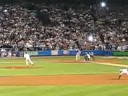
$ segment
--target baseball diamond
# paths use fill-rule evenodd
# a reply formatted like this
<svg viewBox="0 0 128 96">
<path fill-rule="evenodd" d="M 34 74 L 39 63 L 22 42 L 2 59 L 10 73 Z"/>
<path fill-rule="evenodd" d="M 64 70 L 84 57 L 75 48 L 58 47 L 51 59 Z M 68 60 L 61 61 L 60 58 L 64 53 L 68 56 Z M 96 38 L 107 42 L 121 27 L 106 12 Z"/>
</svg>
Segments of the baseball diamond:
<svg viewBox="0 0 128 96">
<path fill-rule="evenodd" d="M 107 74 L 99 74 L 101 75 L 95 74 L 87 74 L 83 75 L 79 74 L 65 74 L 64 76 L 64 74 L 43 76 L 38 76 L 38 73 L 36 77 L 35 75 L 33 76 L 28 74 L 26 75 L 19 75 L 17 76 L 13 75 L 7 76 L 5 75 L 0 77 L 0 85 L 17 86 L 30 86 L 51 85 L 101 85 L 122 84 L 128 84 L 128 76 L 125 76 L 121 79 L 123 80 L 118 80 L 118 74 L 110 74 L 111 73 Z M 39 58 L 35 57 L 34 60 L 35 62 L 37 58 L 38 62 L 39 61 L 43 60 L 48 62 L 57 63 L 62 63 L 64 65 L 92 65 L 93 67 L 93 63 L 96 64 L 112 66 L 127 67 L 127 65 L 119 64 L 121 63 L 120 59 L 117 59 L 113 60 L 113 58 L 107 58 L 103 60 L 101 60 L 100 61 L 101 57 L 98 57 L 95 63 L 92 59 L 92 61 L 84 62 L 83 60 L 77 61 L 74 59 L 73 61 L 73 57 L 70 57 L 70 61 L 68 60 L 63 59 L 68 57 L 58 57 L 58 59 L 54 57 L 41 57 Z M 21 62 L 16 66 L 12 66 L 11 61 L 13 61 L 14 63 L 15 57 L 14 59 L 8 58 L 10 62 L 3 66 L 3 64 L 0 65 L 0 69 L 17 71 L 18 70 L 34 70 L 32 69 L 38 70 L 36 69 L 44 70 L 45 68 L 46 67 L 40 66 L 21 66 L 23 62 Z M 20 58 L 19 57 L 19 61 L 21 61 L 24 59 Z M 7 58 L 6 59 L 2 59 L 4 60 L 2 61 L 7 60 Z M 95 79 L 95 80 L 93 79 L 94 77 Z M 25 65 L 25 61 L 24 64 Z M 10 65 L 11 63 L 11 67 Z M 117 72 L 118 73 L 118 69 Z M 52 60 L 49 60 L 50 59 Z"/>
<path fill-rule="evenodd" d="M 128 27 L 128 0 L 0 0 L 0 96 L 127 96 L 128 94 Z"/>
</svg>

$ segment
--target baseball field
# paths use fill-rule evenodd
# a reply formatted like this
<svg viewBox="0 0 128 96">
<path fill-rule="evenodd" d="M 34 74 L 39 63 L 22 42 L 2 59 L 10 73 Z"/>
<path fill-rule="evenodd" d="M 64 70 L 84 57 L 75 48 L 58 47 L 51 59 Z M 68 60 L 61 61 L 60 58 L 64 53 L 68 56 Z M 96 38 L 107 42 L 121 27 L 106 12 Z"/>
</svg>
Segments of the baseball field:
<svg viewBox="0 0 128 96">
<path fill-rule="evenodd" d="M 35 65 L 33 67 L 32 65 L 26 66 L 24 58 L 1 58 L 0 61 L 0 96 L 127 96 L 128 94 L 128 77 L 127 75 L 123 75 L 120 80 L 118 80 L 119 70 L 121 68 L 127 68 L 128 66 L 128 58 L 126 57 L 109 57 L 97 56 L 95 61 L 91 60 L 87 62 L 84 61 L 82 56 L 81 55 L 81 60 L 77 61 L 75 61 L 75 56 L 48 56 L 44 57 L 33 57 L 31 58 Z"/>
</svg>

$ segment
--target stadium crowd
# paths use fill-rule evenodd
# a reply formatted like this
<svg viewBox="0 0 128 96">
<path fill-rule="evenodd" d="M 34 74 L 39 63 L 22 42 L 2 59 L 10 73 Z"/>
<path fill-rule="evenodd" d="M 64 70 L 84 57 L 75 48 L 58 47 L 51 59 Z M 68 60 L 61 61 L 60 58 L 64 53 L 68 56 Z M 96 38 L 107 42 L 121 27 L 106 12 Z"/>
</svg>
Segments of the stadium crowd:
<svg viewBox="0 0 128 96">
<path fill-rule="evenodd" d="M 80 49 L 97 50 L 124 50 L 122 51 L 128 50 L 128 24 L 127 20 L 120 20 L 118 16 L 121 16 L 121 18 L 127 18 L 127 14 L 126 14 L 125 10 L 121 11 L 109 9 L 105 9 L 106 12 L 102 11 L 99 7 L 99 9 L 92 8 L 92 6 L 87 8 L 82 6 L 80 6 L 76 8 L 74 6 L 66 8 L 60 5 L 45 5 L 47 4 L 37 5 L 41 7 L 38 11 L 42 14 L 44 14 L 42 18 L 43 19 L 38 18 L 38 13 L 33 10 L 28 10 L 30 9 L 24 7 L 19 4 L 6 4 L 8 5 L 0 6 L 0 44 L 1 48 L 11 48 L 11 49 L 16 51 L 18 50 L 22 51 L 27 49 L 30 50 L 54 50 L 71 49 L 69 50 L 75 49 L 82 48 Z M 88 38 L 91 37 L 91 40 Z"/>
</svg>

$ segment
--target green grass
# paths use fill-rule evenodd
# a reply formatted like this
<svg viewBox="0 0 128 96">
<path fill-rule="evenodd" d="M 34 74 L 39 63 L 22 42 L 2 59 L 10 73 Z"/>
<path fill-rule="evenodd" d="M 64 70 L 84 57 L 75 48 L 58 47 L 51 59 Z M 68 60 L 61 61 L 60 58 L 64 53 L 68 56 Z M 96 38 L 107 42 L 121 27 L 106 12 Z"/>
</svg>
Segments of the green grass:
<svg viewBox="0 0 128 96">
<path fill-rule="evenodd" d="M 28 86 L 30 87 L 24 86 L 18 86 L 20 87 L 16 86 L 6 87 L 4 86 L 0 88 L 0 96 L 127 96 L 128 92 L 127 89 L 128 91 L 128 86 L 117 86 L 119 85 L 112 86 L 108 85 L 110 86 L 104 86 L 98 85 L 100 86 Z"/>
<path fill-rule="evenodd" d="M 68 61 L 70 60 L 74 60 L 75 58 L 74 56 L 70 56 L 60 57 L 55 56 L 53 57 L 46 57 L 32 58 L 32 60 L 35 64 L 35 67 L 40 67 L 42 68 L 32 69 L 6 69 L 0 68 L 0 76 L 4 76 L 29 75 L 33 76 L 40 75 L 54 75 L 79 74 L 118 74 L 119 72 L 120 67 L 111 66 L 107 65 L 94 64 L 90 63 L 83 63 L 67 64 L 59 62 L 55 62 L 53 61 L 58 59 L 60 60 L 64 60 L 64 59 Z M 128 92 L 128 85 L 95 85 L 93 86 L 1 86 L 0 89 L 0 96 L 127 96 Z M 0 60 L 0 67 L 13 66 L 26 66 L 25 61 L 23 58 L 3 58 L 1 59 Z M 121 64 L 127 64 L 128 60 L 127 59 L 123 59 L 122 61 L 121 59 Z M 102 59 L 104 58 L 98 57 L 96 59 Z"/>
<path fill-rule="evenodd" d="M 82 64 L 78 63 L 73 64 L 67 63 L 62 63 L 50 61 L 48 60 L 62 59 L 66 59 L 68 58 L 66 57 L 42 57 L 38 58 L 32 58 L 33 62 L 35 63 L 35 67 L 39 67 L 40 68 L 30 69 L 6 69 L 0 68 L 0 76 L 8 76 L 25 75 L 57 75 L 74 74 L 105 74 L 116 73 L 114 74 L 118 73 L 119 67 L 109 66 L 105 65 L 101 65 L 88 63 L 80 63 Z M 14 58 L 16 59 L 12 58 L 14 59 L 4 59 L 0 60 L 0 67 L 7 66 L 26 66 L 25 61 L 23 58 Z M 75 59 L 73 58 L 75 57 L 70 57 L 67 59 L 71 60 Z"/>
</svg>

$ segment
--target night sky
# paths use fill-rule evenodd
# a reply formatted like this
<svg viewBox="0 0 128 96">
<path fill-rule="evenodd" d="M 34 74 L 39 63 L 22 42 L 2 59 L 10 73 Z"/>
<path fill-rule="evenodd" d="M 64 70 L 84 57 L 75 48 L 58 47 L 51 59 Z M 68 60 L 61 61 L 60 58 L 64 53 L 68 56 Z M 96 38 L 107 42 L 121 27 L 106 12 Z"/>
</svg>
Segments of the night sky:
<svg viewBox="0 0 128 96">
<path fill-rule="evenodd" d="M 120 5 L 125 5 L 123 4 L 128 5 L 128 0 L 0 0 L 0 4 L 1 3 L 5 2 L 3 3 L 9 2 L 14 3 L 19 1 L 22 2 L 20 1 L 25 1 L 37 3 L 43 2 L 44 4 L 45 2 L 48 3 L 46 2 L 51 3 L 68 3 L 75 4 L 79 4 L 83 3 L 87 5 L 98 4 L 98 3 L 103 1 L 109 4 L 113 4 L 117 5 L 115 4 Z"/>
</svg>

